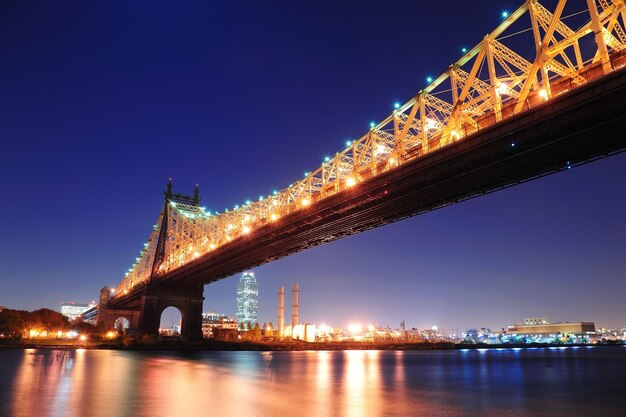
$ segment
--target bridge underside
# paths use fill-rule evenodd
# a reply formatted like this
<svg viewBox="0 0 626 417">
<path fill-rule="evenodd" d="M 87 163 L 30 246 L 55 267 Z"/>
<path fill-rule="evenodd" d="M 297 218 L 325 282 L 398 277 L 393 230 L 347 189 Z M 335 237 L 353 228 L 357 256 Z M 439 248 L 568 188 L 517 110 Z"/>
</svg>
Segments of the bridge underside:
<svg viewBox="0 0 626 417">
<path fill-rule="evenodd" d="M 526 181 L 619 152 L 626 148 L 626 71 L 622 70 L 549 101 L 544 105 L 505 120 L 449 146 L 407 163 L 314 204 L 240 238 L 158 279 L 159 284 L 181 288 L 201 286 L 308 248 Z M 140 308 L 147 287 L 139 286 L 127 294 L 110 301 L 118 308 Z"/>
</svg>

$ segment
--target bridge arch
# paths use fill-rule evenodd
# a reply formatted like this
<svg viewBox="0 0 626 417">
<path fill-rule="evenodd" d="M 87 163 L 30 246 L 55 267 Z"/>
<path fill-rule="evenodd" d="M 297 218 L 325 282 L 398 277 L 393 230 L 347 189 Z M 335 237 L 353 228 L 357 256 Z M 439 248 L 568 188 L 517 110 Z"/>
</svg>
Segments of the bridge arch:
<svg viewBox="0 0 626 417">
<path fill-rule="evenodd" d="M 183 312 L 178 306 L 174 305 L 169 305 L 164 308 L 161 313 L 160 317 L 159 334 L 163 336 L 180 336 L 182 327 L 183 320 L 186 320 L 187 318 L 183 316 Z"/>
<path fill-rule="evenodd" d="M 113 328 L 119 332 L 123 332 L 128 330 L 130 327 L 131 323 L 130 319 L 125 316 L 120 316 L 115 319 L 115 320 L 113 324 Z"/>
<path fill-rule="evenodd" d="M 172 287 L 160 285 L 151 285 L 146 288 L 142 299 L 139 328 L 139 333 L 158 337 L 162 316 L 165 310 L 172 307 L 180 312 L 180 335 L 183 340 L 198 340 L 202 338 L 202 324 L 203 286 L 180 286 Z"/>
</svg>

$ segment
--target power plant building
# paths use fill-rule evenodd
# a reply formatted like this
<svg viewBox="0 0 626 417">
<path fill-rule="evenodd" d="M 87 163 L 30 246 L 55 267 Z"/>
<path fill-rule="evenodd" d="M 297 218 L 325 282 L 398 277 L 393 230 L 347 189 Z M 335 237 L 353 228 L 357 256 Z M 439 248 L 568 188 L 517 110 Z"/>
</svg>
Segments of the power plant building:
<svg viewBox="0 0 626 417">
<path fill-rule="evenodd" d="M 299 314 L 299 287 L 298 283 L 294 283 L 292 290 L 292 304 L 291 308 L 292 316 L 291 324 L 285 326 L 284 321 L 284 287 L 279 287 L 278 298 L 278 334 L 279 338 L 290 338 L 310 342 L 314 342 L 315 340 L 316 329 L 314 324 L 301 324 Z"/>
<path fill-rule="evenodd" d="M 284 335 L 285 328 L 284 323 L 284 287 L 280 287 L 279 290 L 278 297 L 278 335 L 281 339 Z"/>
<path fill-rule="evenodd" d="M 242 274 L 237 289 L 237 303 L 236 316 L 240 324 L 242 323 L 246 324 L 249 322 L 253 327 L 258 321 L 258 284 L 254 272 L 247 271 Z"/>
</svg>

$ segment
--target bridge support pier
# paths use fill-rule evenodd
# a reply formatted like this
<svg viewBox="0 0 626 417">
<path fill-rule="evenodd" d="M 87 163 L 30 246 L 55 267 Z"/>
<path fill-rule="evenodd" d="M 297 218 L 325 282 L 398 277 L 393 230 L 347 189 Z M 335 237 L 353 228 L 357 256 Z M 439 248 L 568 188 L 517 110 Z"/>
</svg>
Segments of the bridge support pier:
<svg viewBox="0 0 626 417">
<path fill-rule="evenodd" d="M 141 301 L 141 309 L 139 317 L 138 329 L 139 333 L 154 336 L 158 336 L 162 312 L 169 307 L 175 307 L 180 311 L 182 320 L 181 327 L 181 333 L 183 340 L 193 341 L 202 339 L 203 286 L 189 287 L 170 287 L 159 285 L 149 285 L 142 296 Z"/>
<path fill-rule="evenodd" d="M 140 310 L 131 308 L 118 309 L 109 307 L 108 304 L 110 298 L 113 293 L 111 288 L 105 287 L 101 290 L 100 296 L 96 325 L 105 330 L 113 330 L 118 319 L 127 319 L 128 331 L 131 332 L 139 327 Z"/>
</svg>

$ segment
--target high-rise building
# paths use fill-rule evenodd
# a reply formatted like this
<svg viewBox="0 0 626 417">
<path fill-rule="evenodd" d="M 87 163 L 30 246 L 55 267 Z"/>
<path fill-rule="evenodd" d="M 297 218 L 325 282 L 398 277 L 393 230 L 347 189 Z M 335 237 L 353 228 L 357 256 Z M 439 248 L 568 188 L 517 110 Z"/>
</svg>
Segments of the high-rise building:
<svg viewBox="0 0 626 417">
<path fill-rule="evenodd" d="M 237 290 L 237 303 L 236 316 L 240 324 L 242 323 L 246 326 L 249 321 L 252 326 L 257 323 L 258 313 L 258 285 L 254 273 L 246 270 L 242 275 L 239 282 Z"/>
<path fill-rule="evenodd" d="M 84 304 L 69 302 L 65 302 L 61 304 L 61 314 L 65 316 L 70 320 L 75 320 L 83 313 L 96 305 L 93 301 L 91 304 Z"/>
</svg>

